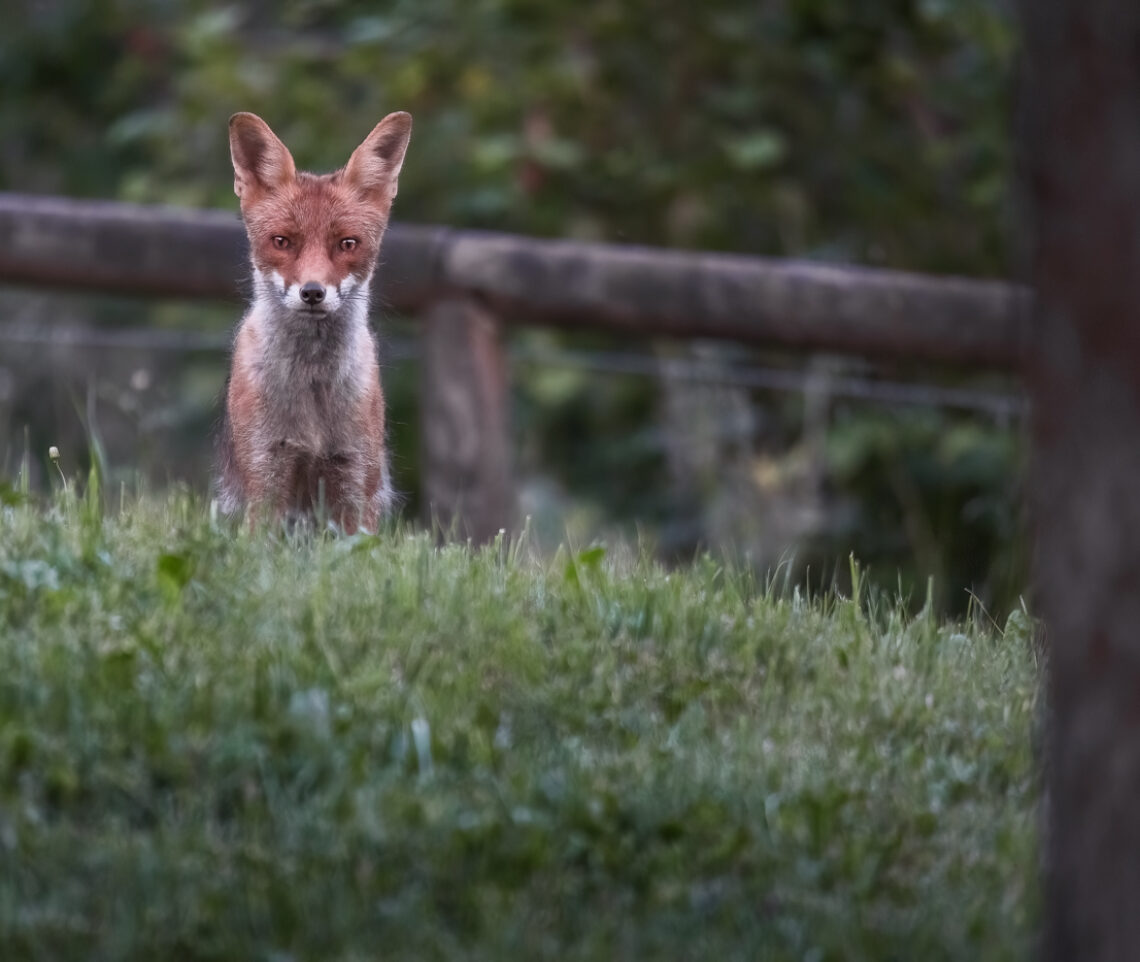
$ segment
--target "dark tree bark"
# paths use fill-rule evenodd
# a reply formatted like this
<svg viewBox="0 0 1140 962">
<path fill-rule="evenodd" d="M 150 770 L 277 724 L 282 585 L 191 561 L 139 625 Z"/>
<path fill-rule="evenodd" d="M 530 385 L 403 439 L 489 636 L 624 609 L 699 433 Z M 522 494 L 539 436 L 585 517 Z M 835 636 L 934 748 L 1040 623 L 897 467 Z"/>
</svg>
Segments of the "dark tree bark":
<svg viewBox="0 0 1140 962">
<path fill-rule="evenodd" d="M 1028 372 L 1035 410 L 1035 459 L 1031 474 L 1037 532 L 1037 589 L 1048 632 L 1050 721 L 1047 787 L 1045 957 L 1050 960 L 1130 960 L 1140 958 L 1140 4 L 1135 0 L 1020 0 L 1025 42 L 1022 143 L 1033 279 L 1039 300 Z"/>
</svg>

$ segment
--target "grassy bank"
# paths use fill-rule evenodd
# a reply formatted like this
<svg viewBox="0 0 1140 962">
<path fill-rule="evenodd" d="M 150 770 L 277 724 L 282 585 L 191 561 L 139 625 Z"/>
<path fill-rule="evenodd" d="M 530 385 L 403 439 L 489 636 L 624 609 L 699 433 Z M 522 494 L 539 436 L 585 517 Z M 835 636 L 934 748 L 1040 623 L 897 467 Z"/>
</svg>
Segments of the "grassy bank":
<svg viewBox="0 0 1140 962">
<path fill-rule="evenodd" d="M 111 519 L 80 503 L 30 506 L 9 489 L 0 516 L 0 959 L 358 960 L 373 959 L 1016 959 L 1028 956 L 1036 912 L 1032 731 L 1038 668 L 1022 621 L 1008 630 L 903 618 L 884 606 L 788 595 L 706 560 L 673 572 L 593 547 L 537 562 L 522 545 L 472 552 L 404 532 L 340 539 L 253 536 L 211 523 L 205 508 L 184 497 L 142 502 Z"/>
</svg>

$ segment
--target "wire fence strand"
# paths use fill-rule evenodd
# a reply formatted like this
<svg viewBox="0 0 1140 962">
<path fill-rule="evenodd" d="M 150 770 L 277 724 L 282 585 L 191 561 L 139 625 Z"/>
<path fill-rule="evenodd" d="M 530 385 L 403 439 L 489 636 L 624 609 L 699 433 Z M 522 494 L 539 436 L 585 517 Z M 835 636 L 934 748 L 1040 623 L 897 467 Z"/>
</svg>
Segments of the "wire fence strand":
<svg viewBox="0 0 1140 962">
<path fill-rule="evenodd" d="M 599 374 L 673 379 L 712 386 L 797 394 L 821 390 L 834 397 L 886 405 L 941 408 L 985 414 L 1003 420 L 1022 418 L 1028 411 L 1027 398 L 1021 393 L 909 382 L 829 372 L 821 376 L 818 372 L 742 363 L 725 359 L 662 357 L 644 352 L 541 348 L 518 344 L 509 349 L 509 359 L 515 364 L 576 369 Z M 232 339 L 229 333 L 135 328 L 90 328 L 77 325 L 45 325 L 38 323 L 0 323 L 0 343 L 91 350 L 119 350 L 172 353 L 228 353 Z M 419 343 L 414 337 L 386 336 L 380 338 L 385 361 L 413 361 L 419 358 Z"/>
</svg>

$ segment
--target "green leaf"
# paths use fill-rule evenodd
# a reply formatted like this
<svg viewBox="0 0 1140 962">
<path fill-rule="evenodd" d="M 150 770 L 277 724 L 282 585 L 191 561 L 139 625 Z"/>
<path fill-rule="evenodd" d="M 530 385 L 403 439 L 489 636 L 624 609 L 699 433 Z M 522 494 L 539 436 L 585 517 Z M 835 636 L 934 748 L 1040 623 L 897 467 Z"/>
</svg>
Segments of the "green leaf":
<svg viewBox="0 0 1140 962">
<path fill-rule="evenodd" d="M 12 507 L 24 504 L 28 501 L 28 495 L 12 485 L 8 482 L 0 481 L 0 506 L 10 506 Z"/>
<path fill-rule="evenodd" d="M 786 142 L 783 136 L 773 131 L 761 131 L 727 142 L 725 149 L 731 163 L 742 170 L 753 171 L 774 167 L 782 161 L 786 155 Z"/>
<path fill-rule="evenodd" d="M 588 570 L 597 570 L 606 556 L 607 552 L 605 545 L 595 545 L 580 552 L 577 557 L 577 563 Z"/>
<path fill-rule="evenodd" d="M 172 599 L 176 598 L 193 577 L 195 566 L 193 559 L 186 554 L 166 553 L 159 556 L 156 565 L 156 573 L 160 586 L 165 594 Z"/>
</svg>

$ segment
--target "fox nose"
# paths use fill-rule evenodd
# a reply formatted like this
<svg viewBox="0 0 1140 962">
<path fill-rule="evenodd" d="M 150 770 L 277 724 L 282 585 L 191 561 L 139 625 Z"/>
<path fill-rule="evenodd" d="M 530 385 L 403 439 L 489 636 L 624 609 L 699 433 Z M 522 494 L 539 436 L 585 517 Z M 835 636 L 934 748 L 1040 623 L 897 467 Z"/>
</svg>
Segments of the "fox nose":
<svg viewBox="0 0 1140 962">
<path fill-rule="evenodd" d="M 325 294 L 324 287 L 319 283 L 310 281 L 304 284 L 300 289 L 300 296 L 305 303 L 311 306 L 319 304 L 324 300 Z"/>
</svg>

